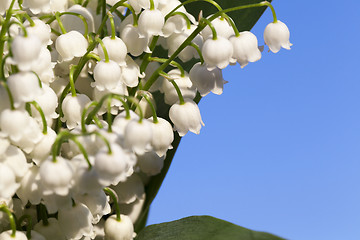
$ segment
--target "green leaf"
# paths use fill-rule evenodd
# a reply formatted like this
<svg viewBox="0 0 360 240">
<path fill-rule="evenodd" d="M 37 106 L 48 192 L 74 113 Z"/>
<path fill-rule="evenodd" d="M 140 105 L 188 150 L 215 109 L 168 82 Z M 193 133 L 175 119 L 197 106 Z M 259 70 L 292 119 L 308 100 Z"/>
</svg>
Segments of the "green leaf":
<svg viewBox="0 0 360 240">
<path fill-rule="evenodd" d="M 172 144 L 173 148 L 167 152 L 166 158 L 164 162 L 164 166 L 160 174 L 152 177 L 145 188 L 146 198 L 141 214 L 135 224 L 135 231 L 138 232 L 145 227 L 146 221 L 151 203 L 155 198 L 166 175 L 170 167 L 172 160 L 179 145 L 181 138 L 176 132 L 175 134 L 175 138 Z M 229 14 L 233 19 L 240 31 L 249 30 L 254 26 L 266 8 L 265 6 L 260 8 L 256 8 L 246 9 L 230 13 Z M 197 17 L 200 11 L 203 10 L 203 16 L 206 16 L 216 12 L 216 8 L 207 2 L 200 1 L 186 5 L 185 8 L 192 14 Z M 216 0 L 224 10 L 231 7 L 261 2 L 261 0 Z M 154 95 L 158 109 L 164 109 L 168 110 L 169 107 L 164 104 L 163 94 L 155 93 Z M 167 52 L 160 47 L 156 47 L 154 51 L 154 56 L 167 57 Z M 190 61 L 182 64 L 185 70 L 188 71 L 196 62 L 195 58 Z M 168 111 L 157 112 L 159 116 L 168 119 Z M 178 58 L 176 61 L 181 62 Z M 186 0 L 180 0 L 183 2 Z M 198 101 L 201 98 L 197 98 Z"/>
<path fill-rule="evenodd" d="M 254 231 L 231 223 L 226 221 L 209 216 L 193 216 L 170 222 L 152 225 L 148 226 L 139 233 L 135 240 L 284 240 L 283 238 L 264 232 Z"/>
<path fill-rule="evenodd" d="M 258 8 L 252 8 L 240 10 L 228 13 L 228 14 L 234 21 L 239 31 L 250 30 L 255 24 L 263 13 L 267 7 L 260 7 Z M 202 9 L 204 18 L 217 12 L 217 9 L 211 4 L 207 2 L 199 1 L 185 5 L 186 10 L 190 13 L 197 18 L 197 17 Z M 264 0 L 215 0 L 223 9 L 250 4 L 259 3 Z M 180 0 L 181 2 L 185 2 L 187 0 Z M 267 0 L 270 2 L 272 0 Z"/>
</svg>

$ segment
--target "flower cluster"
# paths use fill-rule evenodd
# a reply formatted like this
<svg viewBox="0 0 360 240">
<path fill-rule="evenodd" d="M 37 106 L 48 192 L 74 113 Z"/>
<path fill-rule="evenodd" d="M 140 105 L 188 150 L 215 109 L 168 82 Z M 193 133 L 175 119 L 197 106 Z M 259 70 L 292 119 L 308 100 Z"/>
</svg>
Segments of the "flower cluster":
<svg viewBox="0 0 360 240">
<path fill-rule="evenodd" d="M 256 36 L 249 32 L 238 32 L 230 17 L 221 12 L 205 18 L 195 19 L 178 0 L 109 0 L 105 1 L 37 0 L 5 0 L 0 3 L 0 173 L 0 239 L 132 239 L 135 235 L 133 226 L 140 214 L 146 197 L 145 188 L 150 178 L 161 172 L 168 150 L 172 149 L 175 133 L 182 137 L 190 131 L 198 135 L 203 124 L 197 103 L 199 98 L 212 92 L 219 95 L 223 92 L 224 82 L 221 69 L 237 62 L 244 68 L 249 62 L 258 61 L 261 57 Z M 285 24 L 276 20 L 265 28 L 264 39 L 270 50 L 276 53 L 281 47 L 290 49 L 289 32 Z M 199 60 L 187 73 L 181 64 L 193 59 Z M 164 56 L 154 56 L 157 48 L 168 54 Z M 170 108 L 164 109 L 157 107 L 166 105 Z M 258 6 L 270 5 L 265 1 Z"/>
</svg>

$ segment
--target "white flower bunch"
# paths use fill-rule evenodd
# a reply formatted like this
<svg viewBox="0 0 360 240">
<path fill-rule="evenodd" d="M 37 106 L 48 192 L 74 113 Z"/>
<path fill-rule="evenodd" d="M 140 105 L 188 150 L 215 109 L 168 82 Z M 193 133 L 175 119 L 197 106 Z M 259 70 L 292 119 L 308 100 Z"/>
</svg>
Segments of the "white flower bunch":
<svg viewBox="0 0 360 240">
<path fill-rule="evenodd" d="M 121 239 L 126 240 L 135 238 L 134 225 L 141 213 L 146 197 L 145 189 L 151 177 L 160 173 L 175 137 L 186 135 L 188 131 L 198 134 L 204 125 L 197 102 L 211 92 L 218 95 L 222 94 L 225 81 L 222 75 L 222 69 L 237 62 L 244 68 L 249 62 L 258 61 L 261 57 L 256 36 L 248 31 L 239 32 L 229 16 L 222 12 L 197 21 L 186 10 L 179 0 L 150 0 L 106 1 L 107 5 L 99 5 L 103 1 L 37 0 L 5 0 L 0 3 L 0 183 L 0 239 Z M 289 31 L 285 24 L 276 19 L 265 28 L 264 38 L 271 51 L 276 52 L 282 47 L 290 49 Z M 194 59 L 198 60 L 187 73 L 178 61 L 187 62 Z M 156 47 L 168 52 L 166 58 L 154 55 Z M 131 206 L 132 211 L 124 213 L 126 206 Z M 262 2 L 257 6 L 269 6 L 269 2 Z M 167 105 L 168 109 L 159 109 Z"/>
</svg>

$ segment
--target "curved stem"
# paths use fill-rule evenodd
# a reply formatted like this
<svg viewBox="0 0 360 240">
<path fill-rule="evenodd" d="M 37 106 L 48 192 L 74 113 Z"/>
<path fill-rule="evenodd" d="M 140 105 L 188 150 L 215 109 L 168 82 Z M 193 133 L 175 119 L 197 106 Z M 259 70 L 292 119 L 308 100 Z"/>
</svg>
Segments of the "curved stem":
<svg viewBox="0 0 360 240">
<path fill-rule="evenodd" d="M 108 98 L 107 101 L 107 114 L 106 114 L 108 126 L 108 132 L 110 132 L 111 134 L 112 130 L 112 122 L 111 107 L 111 103 L 112 99 L 110 98 Z"/>
<path fill-rule="evenodd" d="M 185 76 L 185 72 L 182 66 L 178 63 L 174 61 L 171 61 L 169 65 L 171 65 L 179 69 L 181 73 L 181 77 L 184 77 Z M 161 63 L 164 63 L 168 60 L 164 58 L 152 57 L 151 56 L 150 61 L 153 61 Z"/>
<path fill-rule="evenodd" d="M 33 102 L 28 102 L 35 107 L 35 108 L 39 113 L 41 117 L 43 126 L 43 130 L 42 132 L 45 136 L 47 133 L 47 123 L 45 115 L 42 109 L 39 104 L 35 101 L 31 101 Z"/>
<path fill-rule="evenodd" d="M 31 239 L 31 232 L 33 224 L 32 219 L 33 218 L 29 215 L 24 215 L 20 217 L 18 221 L 18 225 L 17 223 L 19 230 L 21 227 L 21 223 L 26 220 L 27 220 L 27 224 L 28 222 L 26 229 L 26 237 L 29 239 Z"/>
<path fill-rule="evenodd" d="M 89 31 L 88 24 L 86 18 L 82 15 L 78 13 L 70 12 L 63 12 L 59 14 L 59 16 L 66 15 L 71 15 L 75 16 L 79 18 L 83 21 L 84 25 L 84 36 L 86 37 L 88 35 Z"/>
<path fill-rule="evenodd" d="M 7 11 L 6 12 L 6 16 L 5 20 L 2 25 L 0 33 L 0 53 L 3 53 L 4 51 L 5 42 L 7 41 L 5 37 L 7 30 L 8 29 L 9 29 L 8 25 L 10 21 L 12 15 L 12 11 L 14 4 L 16 0 L 12 0 Z M 3 69 L 1 67 L 0 69 L 0 76 L 3 77 L 4 75 Z M 3 59 L 4 58 L 0 57 L 0 66 L 4 65 L 3 64 Z"/>
<path fill-rule="evenodd" d="M 201 21 L 205 22 L 210 28 L 212 32 L 212 36 L 213 34 L 212 38 L 213 40 L 217 40 L 217 33 L 212 23 L 208 19 L 204 18 L 202 18 Z"/>
<path fill-rule="evenodd" d="M 187 25 L 187 29 L 190 29 L 191 25 L 191 22 L 189 18 L 185 13 L 181 12 L 174 12 L 170 15 L 166 15 L 169 17 L 164 19 L 166 20 L 165 21 L 172 16 L 178 15 L 182 16 L 185 20 Z"/>
<path fill-rule="evenodd" d="M 76 97 L 77 96 L 76 91 L 74 80 L 74 73 L 77 67 L 77 65 L 72 65 L 70 68 L 69 76 L 69 80 L 72 96 L 72 97 Z"/>
<path fill-rule="evenodd" d="M 111 155 L 112 153 L 112 151 L 110 143 L 102 134 L 96 131 L 96 132 L 91 133 L 94 134 L 102 139 L 106 145 L 108 149 L 108 154 Z"/>
<path fill-rule="evenodd" d="M 153 119 L 153 123 L 158 123 L 158 120 L 155 107 L 151 100 L 149 96 L 151 94 L 147 92 L 147 93 L 142 94 L 142 95 L 148 103 L 152 111 Z"/>
<path fill-rule="evenodd" d="M 56 158 L 60 153 L 61 146 L 63 142 L 71 136 L 71 133 L 69 131 L 65 130 L 61 132 L 60 132 L 57 136 L 53 144 L 51 149 L 52 155 L 52 160 L 54 163 L 58 161 L 57 160 Z"/>
<path fill-rule="evenodd" d="M 60 18 L 60 12 L 56 12 L 55 15 L 55 17 L 59 25 L 60 29 L 62 33 L 62 34 L 66 34 L 67 33 L 63 24 Z"/>
<path fill-rule="evenodd" d="M 108 16 L 110 21 L 111 29 L 111 39 L 115 39 L 116 35 L 116 31 L 115 26 L 114 19 L 113 15 L 109 12 L 108 11 Z"/>
<path fill-rule="evenodd" d="M 88 165 L 88 169 L 91 170 L 92 168 L 92 164 L 91 164 L 87 153 L 85 149 L 82 144 L 78 141 L 75 135 L 73 135 L 70 137 L 70 141 L 71 140 L 76 144 L 78 148 L 81 152 L 85 159 Z"/>
<path fill-rule="evenodd" d="M 160 74 L 160 75 L 167 79 L 167 80 L 171 82 L 175 89 L 179 98 L 180 105 L 186 104 L 185 103 L 185 102 L 182 94 L 180 89 L 174 80 L 167 74 L 163 72 L 161 73 Z"/>
<path fill-rule="evenodd" d="M 202 53 L 198 45 L 192 42 L 191 41 L 190 46 L 192 46 L 196 50 L 199 56 L 201 63 L 202 65 L 204 63 L 204 59 L 203 58 Z"/>
<path fill-rule="evenodd" d="M 150 10 L 154 10 L 155 8 L 154 1 L 153 0 L 149 0 L 150 2 Z"/>
<path fill-rule="evenodd" d="M 111 189 L 107 187 L 103 189 L 105 193 L 109 195 L 112 200 L 114 204 L 113 204 L 115 208 L 116 218 L 117 221 L 121 221 L 120 210 L 120 208 L 118 202 L 118 197 L 115 192 Z"/>
<path fill-rule="evenodd" d="M 83 109 L 81 117 L 81 131 L 82 133 L 86 133 L 87 131 L 85 124 L 85 118 L 86 114 L 90 107 L 96 106 L 99 103 L 95 102 L 91 102 L 90 105 L 87 106 Z"/>
<path fill-rule="evenodd" d="M 224 13 L 222 16 L 223 16 L 233 29 L 236 37 L 238 37 L 240 35 L 239 31 L 236 26 L 234 22 L 228 15 Z"/>
<path fill-rule="evenodd" d="M 104 54 L 105 60 L 105 62 L 109 62 L 110 59 L 109 58 L 108 52 L 105 45 L 102 40 L 98 37 L 95 37 L 95 41 L 99 43 L 101 46 Z"/>
<path fill-rule="evenodd" d="M 16 234 L 16 222 L 14 217 L 12 213 L 6 205 L 2 204 L 1 206 L 0 204 L 0 211 L 1 211 L 8 215 L 9 220 L 11 229 L 12 231 L 11 237 L 14 238 L 15 238 Z"/>
</svg>

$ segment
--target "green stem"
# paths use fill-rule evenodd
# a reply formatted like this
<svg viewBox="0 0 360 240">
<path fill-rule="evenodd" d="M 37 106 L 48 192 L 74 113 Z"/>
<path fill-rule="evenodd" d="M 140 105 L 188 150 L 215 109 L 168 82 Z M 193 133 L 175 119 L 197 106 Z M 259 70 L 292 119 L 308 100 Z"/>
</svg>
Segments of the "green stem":
<svg viewBox="0 0 360 240">
<path fill-rule="evenodd" d="M 151 94 L 149 93 L 146 93 L 142 94 L 142 95 L 148 103 L 152 111 L 153 119 L 153 123 L 158 123 L 158 120 L 155 107 L 150 98 L 148 94 Z"/>
<path fill-rule="evenodd" d="M 143 58 L 143 60 L 140 66 L 140 71 L 141 73 L 145 72 L 145 70 L 150 61 L 150 58 L 154 49 L 156 46 L 159 36 L 154 36 L 151 42 L 149 47 L 150 49 L 150 53 L 146 53 Z"/>
<path fill-rule="evenodd" d="M 21 229 L 21 223 L 26 220 L 27 220 L 27 224 L 28 222 L 26 229 L 26 235 L 28 239 L 31 239 L 32 236 L 31 235 L 32 225 L 33 227 L 32 217 L 29 215 L 24 215 L 20 217 L 18 221 L 18 229 Z"/>
<path fill-rule="evenodd" d="M 45 136 L 47 133 L 47 123 L 45 115 L 42 109 L 39 104 L 35 101 L 33 101 L 29 103 L 35 107 L 35 108 L 39 113 L 41 117 L 43 126 L 43 130 L 42 132 Z"/>
<path fill-rule="evenodd" d="M 69 131 L 65 130 L 61 132 L 57 135 L 57 136 L 53 144 L 51 149 L 52 155 L 52 160 L 55 164 L 57 161 L 57 157 L 60 153 L 61 146 L 63 142 L 71 137 L 71 133 Z"/>
<path fill-rule="evenodd" d="M 160 75 L 167 79 L 167 80 L 171 82 L 175 89 L 179 98 L 180 105 L 184 105 L 185 103 L 184 99 L 179 87 L 178 86 L 174 80 L 167 74 L 162 72 L 161 74 L 160 72 Z"/>
<path fill-rule="evenodd" d="M 70 68 L 69 76 L 69 80 L 72 96 L 72 97 L 76 97 L 77 96 L 76 91 L 74 80 L 74 73 L 77 67 L 77 65 L 72 65 Z"/>
<path fill-rule="evenodd" d="M 110 98 L 108 98 L 107 101 L 107 114 L 106 114 L 108 126 L 108 132 L 111 133 L 112 131 L 112 122 L 111 107 L 111 103 L 112 99 Z"/>
<path fill-rule="evenodd" d="M 2 22 L 2 24 L 0 34 L 0 66 L 4 65 L 3 64 L 3 59 L 2 57 L 4 53 L 4 48 L 6 40 L 7 41 L 5 37 L 8 27 L 9 29 L 8 25 L 10 21 L 12 14 L 11 15 L 13 7 L 16 0 L 12 0 L 8 9 L 6 13 L 6 17 L 4 22 Z M 3 69 L 1 67 L 0 69 L 0 76 L 3 77 L 4 75 Z"/>
<path fill-rule="evenodd" d="M 182 66 L 178 63 L 174 61 L 171 61 L 169 65 L 173 66 L 179 69 L 181 73 L 181 77 L 184 77 L 185 76 L 185 72 Z M 168 60 L 164 58 L 152 57 L 150 59 L 149 57 L 150 61 L 152 61 L 162 63 L 164 63 Z"/>
<path fill-rule="evenodd" d="M 97 132 L 93 132 L 92 134 L 94 134 L 102 139 L 106 145 L 108 149 L 108 154 L 111 155 L 112 153 L 112 151 L 110 143 L 101 133 Z"/>
<path fill-rule="evenodd" d="M 9 25 L 7 31 L 8 29 L 8 35 L 11 36 L 10 31 L 10 29 L 11 25 L 15 24 L 19 26 L 22 30 L 24 34 L 24 37 L 27 37 L 28 35 L 27 31 L 23 24 L 19 22 L 15 21 L 11 21 Z"/>
<path fill-rule="evenodd" d="M 70 141 L 71 139 L 77 146 L 79 150 L 80 150 L 84 157 L 88 165 L 88 170 L 91 170 L 92 168 L 92 164 L 91 164 L 87 153 L 85 149 L 82 144 L 78 141 L 75 135 L 73 135 L 70 137 Z"/>
<path fill-rule="evenodd" d="M 198 45 L 192 42 L 191 41 L 190 46 L 192 46 L 196 50 L 199 56 L 201 63 L 202 65 L 204 63 L 204 59 L 203 58 L 202 53 Z"/>
<path fill-rule="evenodd" d="M 63 24 L 60 18 L 60 12 L 56 12 L 55 15 L 55 17 L 59 25 L 60 29 L 62 33 L 62 34 L 66 34 L 67 33 Z"/>
<path fill-rule="evenodd" d="M 99 43 L 101 45 L 104 55 L 106 64 L 108 62 L 109 62 L 110 59 L 109 58 L 108 52 L 105 45 L 102 40 L 98 37 L 95 37 L 95 41 Z"/>
<path fill-rule="evenodd" d="M 99 103 L 95 102 L 91 102 L 91 104 L 85 107 L 82 112 L 81 119 L 81 131 L 82 133 L 86 133 L 87 131 L 85 123 L 85 117 L 89 108 L 97 105 Z"/>
<path fill-rule="evenodd" d="M 103 189 L 105 193 L 109 195 L 112 200 L 114 204 L 112 205 L 115 207 L 116 219 L 116 220 L 120 222 L 121 220 L 120 212 L 120 208 L 118 202 L 118 198 L 115 192 L 111 189 L 107 187 Z"/>
<path fill-rule="evenodd" d="M 31 17 L 26 13 L 25 12 L 24 16 L 28 21 L 29 22 L 31 27 L 34 27 L 35 25 L 35 23 Z"/>
<path fill-rule="evenodd" d="M 0 206 L 0 211 L 1 211 L 8 215 L 9 220 L 11 229 L 12 231 L 11 237 L 14 238 L 15 238 L 16 234 L 16 222 L 14 217 L 12 213 L 6 205 L 2 204 Z"/>
<path fill-rule="evenodd" d="M 154 1 L 153 0 L 149 0 L 150 2 L 150 10 L 154 10 L 155 8 Z"/>
<path fill-rule="evenodd" d="M 212 32 L 212 36 L 213 34 L 212 38 L 213 40 L 217 40 L 217 33 L 212 23 L 208 19 L 204 18 L 201 20 L 204 21 L 210 28 Z"/>
<path fill-rule="evenodd" d="M 223 15 L 223 16 L 233 29 L 234 32 L 236 37 L 238 37 L 240 34 L 233 20 L 226 14 Z"/>
<path fill-rule="evenodd" d="M 111 39 L 115 39 L 116 35 L 116 30 L 114 21 L 113 17 L 114 18 L 112 14 L 110 13 L 108 13 L 108 16 L 110 21 L 111 29 L 111 34 L 112 32 L 111 37 Z"/>
<path fill-rule="evenodd" d="M 178 15 L 182 16 L 185 20 L 187 25 L 187 29 L 190 29 L 191 27 L 191 22 L 187 15 L 185 13 L 181 12 L 174 12 L 170 15 L 168 14 L 167 16 L 169 17 L 165 18 L 165 21 L 172 16 L 177 15 Z"/>
</svg>

